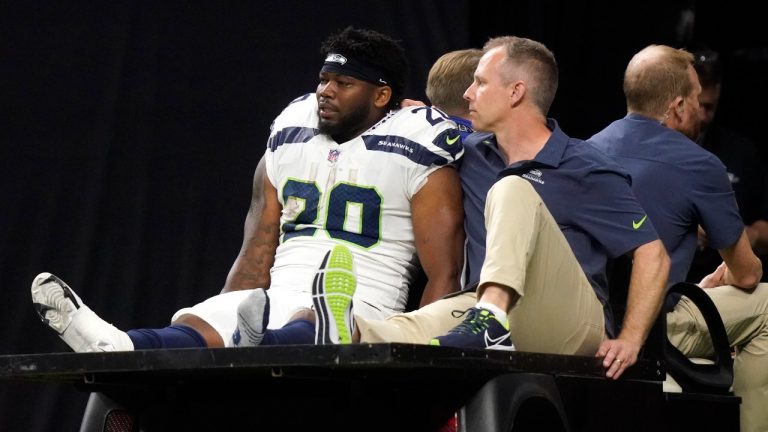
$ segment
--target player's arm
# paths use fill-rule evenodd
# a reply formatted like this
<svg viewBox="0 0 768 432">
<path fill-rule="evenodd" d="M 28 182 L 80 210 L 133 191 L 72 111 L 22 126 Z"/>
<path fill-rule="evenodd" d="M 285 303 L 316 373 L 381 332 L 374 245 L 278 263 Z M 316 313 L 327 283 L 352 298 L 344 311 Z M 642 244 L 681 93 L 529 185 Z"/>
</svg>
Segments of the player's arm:
<svg viewBox="0 0 768 432">
<path fill-rule="evenodd" d="M 633 261 L 628 294 L 626 311 L 621 331 L 617 338 L 604 341 L 599 348 L 596 355 L 600 357 L 604 356 L 603 365 L 608 368 L 607 377 L 617 379 L 627 368 L 635 363 L 640 350 L 661 308 L 663 302 L 670 266 L 670 261 L 662 242 L 658 239 L 637 247 L 633 254 Z"/>
<path fill-rule="evenodd" d="M 464 243 L 462 193 L 458 173 L 454 167 L 443 167 L 431 173 L 426 183 L 414 196 L 411 203 L 413 225 L 417 254 L 428 279 L 419 306 L 428 304 L 450 293 L 460 289 L 459 281 L 463 260 L 463 249 Z"/>
<path fill-rule="evenodd" d="M 244 239 L 239 253 L 228 275 L 222 292 L 256 288 L 268 288 L 270 284 L 270 270 L 273 264 L 279 236 L 279 226 L 281 210 L 281 206 L 277 198 L 277 191 L 267 177 L 264 156 L 258 164 L 254 174 L 252 196 L 244 227 Z"/>
<path fill-rule="evenodd" d="M 745 289 L 752 289 L 759 283 L 762 277 L 762 264 L 758 257 L 754 254 L 749 242 L 746 232 L 743 232 L 736 243 L 728 247 L 718 250 L 724 262 L 711 274 L 703 278 L 699 285 L 703 288 L 710 288 L 725 285 L 730 285 Z"/>
<path fill-rule="evenodd" d="M 753 171 L 753 176 L 750 182 L 742 184 L 742 187 L 747 187 L 754 192 L 750 194 L 748 203 L 738 203 L 746 208 L 755 206 L 754 212 L 755 216 L 753 221 L 745 227 L 752 248 L 758 256 L 768 253 L 768 172 L 757 162 Z"/>
<path fill-rule="evenodd" d="M 768 221 L 760 219 L 745 227 L 748 235 L 749 241 L 754 251 L 763 254 L 768 252 Z"/>
</svg>

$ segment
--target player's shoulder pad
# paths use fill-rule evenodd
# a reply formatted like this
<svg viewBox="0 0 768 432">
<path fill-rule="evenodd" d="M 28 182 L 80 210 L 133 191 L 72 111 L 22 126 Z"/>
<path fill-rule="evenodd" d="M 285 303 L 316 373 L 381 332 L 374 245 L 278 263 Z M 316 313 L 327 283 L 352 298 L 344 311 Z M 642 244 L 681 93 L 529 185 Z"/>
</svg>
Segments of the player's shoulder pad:
<svg viewBox="0 0 768 432">
<path fill-rule="evenodd" d="M 267 144 L 269 150 L 273 152 L 279 147 L 285 144 L 307 142 L 319 133 L 316 127 L 317 123 L 317 100 L 313 97 L 314 93 L 308 93 L 291 101 L 276 118 L 273 122 L 271 129 L 270 137 Z"/>
<path fill-rule="evenodd" d="M 457 128 L 451 128 L 443 130 L 439 135 L 438 134 L 432 142 L 432 144 L 450 154 L 453 159 L 456 160 L 463 150 L 463 145 L 461 133 Z"/>
<path fill-rule="evenodd" d="M 314 93 L 307 93 L 303 95 L 299 97 L 298 97 L 289 103 L 289 106 L 294 104 L 305 100 L 314 95 Z"/>
<path fill-rule="evenodd" d="M 421 165 L 444 165 L 456 161 L 463 153 L 463 149 L 460 136 L 455 123 L 446 115 L 439 110 L 434 108 L 421 106 L 405 108 L 389 114 L 363 136 L 367 149 L 375 151 L 382 151 L 399 154 Z"/>
</svg>

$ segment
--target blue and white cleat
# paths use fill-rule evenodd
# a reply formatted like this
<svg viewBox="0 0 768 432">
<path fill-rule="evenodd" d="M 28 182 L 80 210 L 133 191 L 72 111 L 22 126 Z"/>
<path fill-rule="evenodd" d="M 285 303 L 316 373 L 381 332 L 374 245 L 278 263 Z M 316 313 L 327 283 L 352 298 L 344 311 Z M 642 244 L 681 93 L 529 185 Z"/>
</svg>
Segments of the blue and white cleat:
<svg viewBox="0 0 768 432">
<path fill-rule="evenodd" d="M 354 332 L 354 320 L 352 315 L 353 299 L 356 288 L 356 279 L 352 253 L 345 245 L 337 245 L 326 254 L 314 279 L 312 289 L 312 297 L 316 315 L 315 338 L 315 344 L 348 344 L 352 342 L 352 336 Z"/>
</svg>

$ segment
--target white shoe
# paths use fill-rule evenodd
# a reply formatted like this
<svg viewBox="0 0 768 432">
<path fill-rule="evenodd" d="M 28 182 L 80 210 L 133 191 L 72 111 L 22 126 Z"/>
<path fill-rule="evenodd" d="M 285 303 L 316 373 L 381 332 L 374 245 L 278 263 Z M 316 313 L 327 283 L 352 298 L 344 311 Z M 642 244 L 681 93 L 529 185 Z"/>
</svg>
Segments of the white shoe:
<svg viewBox="0 0 768 432">
<path fill-rule="evenodd" d="M 237 316 L 237 326 L 232 337 L 232 344 L 236 347 L 241 347 L 256 346 L 260 345 L 268 325 L 270 310 L 270 302 L 266 290 L 259 288 L 254 290 L 238 305 Z"/>
<path fill-rule="evenodd" d="M 89 309 L 67 284 L 56 276 L 46 272 L 38 275 L 32 283 L 31 290 L 33 304 L 41 320 L 58 333 L 61 338 L 76 352 L 125 351 L 133 350 L 133 344 L 126 333 L 116 328 L 99 317 Z"/>
</svg>

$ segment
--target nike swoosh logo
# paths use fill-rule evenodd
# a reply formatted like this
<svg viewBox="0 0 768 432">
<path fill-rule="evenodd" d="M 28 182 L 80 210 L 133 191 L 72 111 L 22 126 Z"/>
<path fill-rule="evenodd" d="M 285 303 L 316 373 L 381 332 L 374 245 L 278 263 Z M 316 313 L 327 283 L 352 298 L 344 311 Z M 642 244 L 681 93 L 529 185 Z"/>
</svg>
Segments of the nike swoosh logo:
<svg viewBox="0 0 768 432">
<path fill-rule="evenodd" d="M 645 215 L 640 221 L 636 222 L 633 219 L 632 224 L 633 228 L 636 230 L 640 228 L 646 220 L 647 219 L 647 215 Z"/>
<path fill-rule="evenodd" d="M 446 142 L 448 145 L 452 145 L 457 142 L 460 137 L 460 135 L 454 136 L 452 140 L 450 137 L 446 137 Z"/>
<path fill-rule="evenodd" d="M 486 346 L 492 346 L 497 344 L 503 341 L 508 338 L 509 338 L 509 334 L 504 334 L 496 338 L 491 338 L 489 335 L 487 329 L 484 334 L 484 338 L 485 340 Z"/>
</svg>

